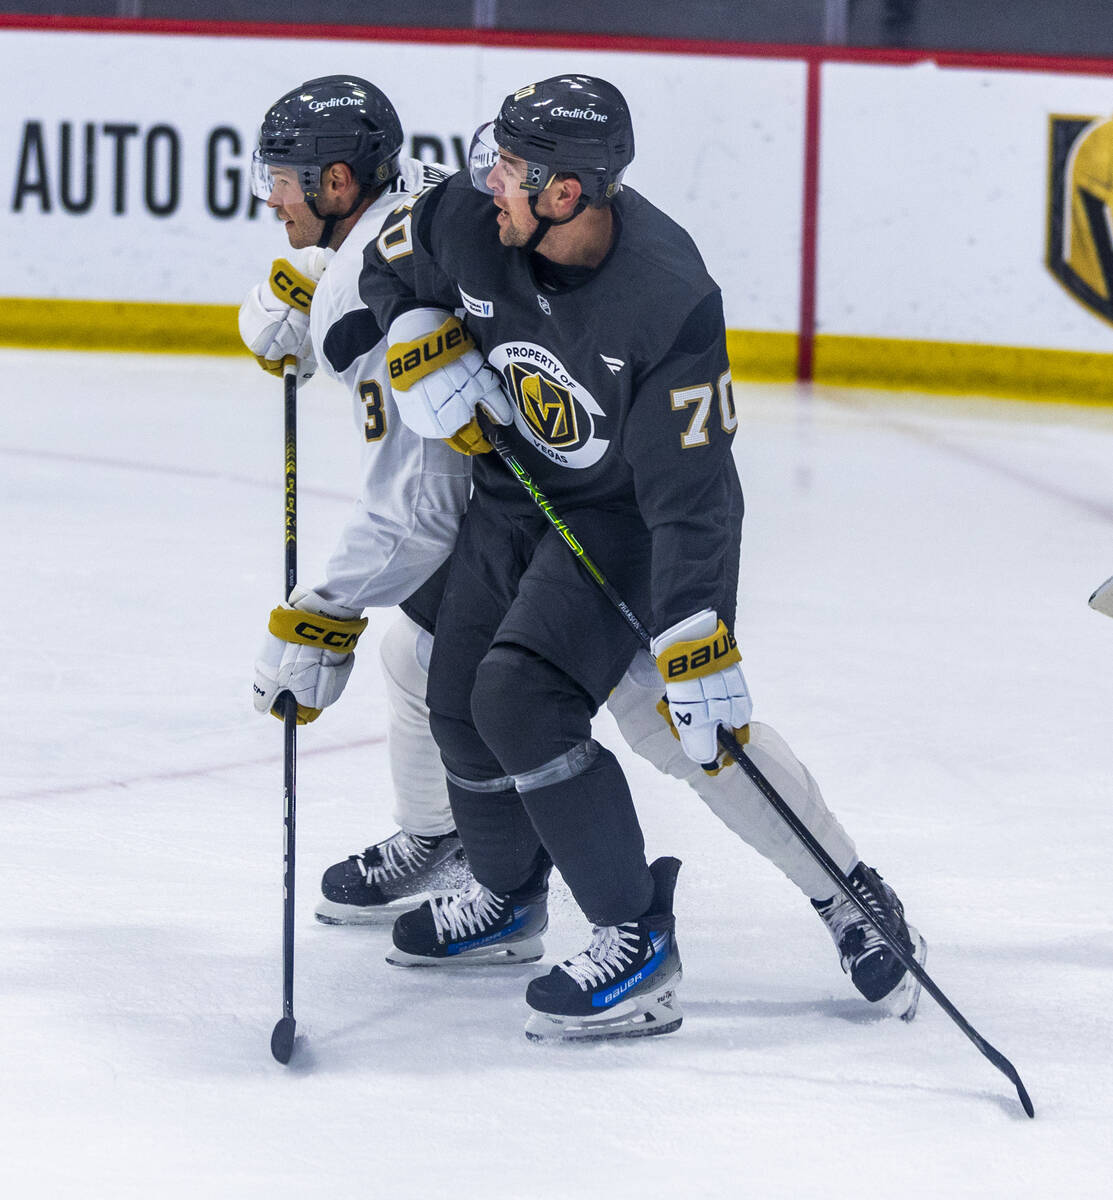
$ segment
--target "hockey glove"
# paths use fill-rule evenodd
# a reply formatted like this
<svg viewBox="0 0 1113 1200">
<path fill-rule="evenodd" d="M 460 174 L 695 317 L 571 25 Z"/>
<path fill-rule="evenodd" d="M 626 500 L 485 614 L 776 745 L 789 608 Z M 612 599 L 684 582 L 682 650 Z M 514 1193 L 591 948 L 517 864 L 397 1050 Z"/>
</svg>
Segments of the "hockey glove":
<svg viewBox="0 0 1113 1200">
<path fill-rule="evenodd" d="M 256 285 L 245 299 L 239 311 L 239 327 L 242 339 L 265 371 L 281 376 L 285 357 L 294 357 L 299 363 L 299 381 L 306 382 L 314 373 L 317 365 L 312 347 L 309 328 L 309 311 L 316 284 L 323 273 L 327 261 L 323 250 L 315 247 L 291 254 L 297 265 L 286 259 L 274 260 L 267 283 Z"/>
<path fill-rule="evenodd" d="M 405 424 L 424 438 L 441 438 L 459 452 L 471 455 L 488 452 L 491 448 L 478 425 L 476 408 L 481 408 L 496 424 L 507 425 L 513 418 L 513 409 L 503 392 L 499 375 L 487 366 L 468 330 L 456 316 L 440 308 L 420 308 L 404 313 L 393 321 L 388 332 L 388 367 L 396 401 Z"/>
<path fill-rule="evenodd" d="M 717 770 L 719 752 L 717 733 L 719 726 L 732 730 L 745 727 L 751 719 L 752 703 L 740 664 L 741 658 L 734 637 L 711 609 L 705 609 L 680 622 L 653 639 L 651 649 L 665 682 L 668 712 L 686 755 L 709 770 Z"/>
<path fill-rule="evenodd" d="M 270 712 L 281 719 L 282 713 L 275 706 L 278 696 L 285 691 L 291 692 L 297 702 L 297 724 L 305 724 L 316 719 L 321 711 L 340 696 L 353 667 L 355 644 L 368 623 L 356 610 L 327 602 L 314 592 L 296 588 L 291 592 L 290 602 L 272 610 L 265 640 L 255 665 L 254 706 L 261 713 Z"/>
</svg>

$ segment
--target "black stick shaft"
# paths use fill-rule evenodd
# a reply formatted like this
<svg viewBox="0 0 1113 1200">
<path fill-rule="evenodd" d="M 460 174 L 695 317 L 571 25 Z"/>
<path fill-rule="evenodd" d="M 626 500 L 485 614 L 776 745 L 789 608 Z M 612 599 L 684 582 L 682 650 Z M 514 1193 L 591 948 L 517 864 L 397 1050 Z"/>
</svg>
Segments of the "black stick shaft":
<svg viewBox="0 0 1113 1200">
<path fill-rule="evenodd" d="M 287 359 L 283 377 L 284 389 L 284 497 L 285 509 L 284 532 L 284 595 L 287 602 L 297 582 L 297 377 L 295 360 Z"/>
<path fill-rule="evenodd" d="M 281 695 L 284 730 L 284 833 L 283 856 L 283 1015 L 272 1034 L 272 1054 L 281 1062 L 288 1063 L 293 1047 L 295 1022 L 293 1011 L 296 794 L 296 729 L 297 703 L 292 693 L 286 692 Z M 297 365 L 295 360 L 287 358 L 284 371 L 285 481 L 284 496 L 284 554 L 285 598 L 289 600 L 297 580 Z"/>
<path fill-rule="evenodd" d="M 917 979 L 982 1054 L 1012 1082 L 1026 1114 L 1034 1118 L 1034 1107 L 1015 1067 L 970 1025 L 923 968 L 878 919 L 856 893 L 844 874 L 742 748 L 732 733 L 720 727 L 717 740 L 747 775 L 765 798 L 789 826 L 811 856 L 877 932 L 900 961 Z M 486 428 L 485 433 L 493 448 L 569 546 L 580 563 L 622 615 L 645 647 L 650 648 L 651 638 L 648 630 L 610 584 L 522 465 L 518 462 L 504 436 L 496 428 Z"/>
</svg>

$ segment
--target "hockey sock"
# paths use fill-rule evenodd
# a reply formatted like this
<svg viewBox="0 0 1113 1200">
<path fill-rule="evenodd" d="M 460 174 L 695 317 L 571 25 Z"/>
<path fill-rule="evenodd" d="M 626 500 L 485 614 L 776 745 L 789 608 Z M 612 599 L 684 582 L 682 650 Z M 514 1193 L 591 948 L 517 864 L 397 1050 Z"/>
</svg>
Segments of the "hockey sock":
<svg viewBox="0 0 1113 1200">
<path fill-rule="evenodd" d="M 525 810 L 579 906 L 593 925 L 607 926 L 638 920 L 653 903 L 654 884 L 644 857 L 644 840 L 624 775 L 614 755 L 593 741 L 585 743 L 584 768 L 537 787 L 530 787 L 530 782 L 563 774 L 553 762 L 518 778 Z"/>
<path fill-rule="evenodd" d="M 448 783 L 449 796 L 460 839 L 467 853 L 473 876 L 491 891 L 501 894 L 509 893 L 520 887 L 533 871 L 541 844 L 520 797 L 508 778 L 488 782 L 503 785 L 502 790 L 476 790 L 480 785 L 453 776 Z"/>
</svg>

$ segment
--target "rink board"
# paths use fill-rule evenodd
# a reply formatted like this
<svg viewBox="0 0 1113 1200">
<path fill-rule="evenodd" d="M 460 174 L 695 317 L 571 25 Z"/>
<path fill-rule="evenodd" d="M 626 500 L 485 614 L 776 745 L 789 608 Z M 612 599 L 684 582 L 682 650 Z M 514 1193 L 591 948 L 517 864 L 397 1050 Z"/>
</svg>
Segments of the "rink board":
<svg viewBox="0 0 1113 1200">
<path fill-rule="evenodd" d="M 723 290 L 734 368 L 744 378 L 787 379 L 797 374 L 798 335 L 813 339 L 816 380 L 1047 394 L 1113 400 L 1110 366 L 1113 258 L 1082 288 L 1065 286 L 1062 265 L 1072 195 L 1082 184 L 1056 159 L 1051 133 L 1065 114 L 1096 128 L 1113 117 L 1113 64 L 996 63 L 986 56 L 925 61 L 805 48 L 731 47 L 695 54 L 645 40 L 640 49 L 479 45 L 442 30 L 408 42 L 381 30 L 337 38 L 313 29 L 308 36 L 165 32 L 157 22 L 130 22 L 133 32 L 16 28 L 11 17 L 0 36 L 14 97 L 0 118 L 0 166 L 6 209 L 8 344 L 238 353 L 234 308 L 285 242 L 264 208 L 250 197 L 247 170 L 259 117 L 288 83 L 345 69 L 372 78 L 394 99 L 408 134 L 406 152 L 460 166 L 472 131 L 514 86 L 568 69 L 602 75 L 622 87 L 636 116 L 637 156 L 626 179 L 689 228 Z M 805 166 L 810 152 L 816 165 L 813 237 L 806 215 Z M 808 140 L 808 60 L 813 62 L 817 121 Z M 1107 217 L 1109 194 L 1093 188 Z"/>
</svg>

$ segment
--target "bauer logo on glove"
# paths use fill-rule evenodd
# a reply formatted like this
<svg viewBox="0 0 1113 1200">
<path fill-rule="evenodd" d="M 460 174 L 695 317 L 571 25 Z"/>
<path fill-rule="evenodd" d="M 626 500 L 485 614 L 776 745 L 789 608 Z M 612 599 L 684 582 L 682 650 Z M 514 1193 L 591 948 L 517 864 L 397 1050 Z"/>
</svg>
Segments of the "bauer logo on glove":
<svg viewBox="0 0 1113 1200">
<path fill-rule="evenodd" d="M 453 315 L 449 315 L 437 329 L 413 341 L 391 345 L 389 349 L 389 370 L 393 386 L 400 391 L 405 391 L 429 373 L 461 357 L 468 350 L 474 348 L 474 341 L 466 327 Z"/>
<path fill-rule="evenodd" d="M 666 681 L 683 678 L 696 678 L 716 672 L 733 663 L 742 661 L 735 638 L 720 620 L 716 629 L 710 638 L 689 642 L 676 643 L 661 654 L 658 660 L 659 669 Z"/>
<path fill-rule="evenodd" d="M 734 637 L 711 609 L 704 609 L 670 628 L 653 640 L 651 649 L 666 685 L 668 712 L 686 755 L 692 760 L 711 768 L 718 765 L 718 728 L 740 729 L 748 724 L 752 713 L 752 703 L 740 664 L 741 658 Z"/>
<path fill-rule="evenodd" d="M 478 411 L 483 411 L 495 424 L 506 425 L 513 421 L 513 409 L 502 389 L 502 377 L 488 366 L 468 330 L 453 313 L 437 308 L 411 309 L 395 318 L 388 331 L 388 365 L 399 413 L 407 426 L 422 437 L 443 439 L 462 453 L 484 453 L 490 448 L 475 420 Z"/>
</svg>

